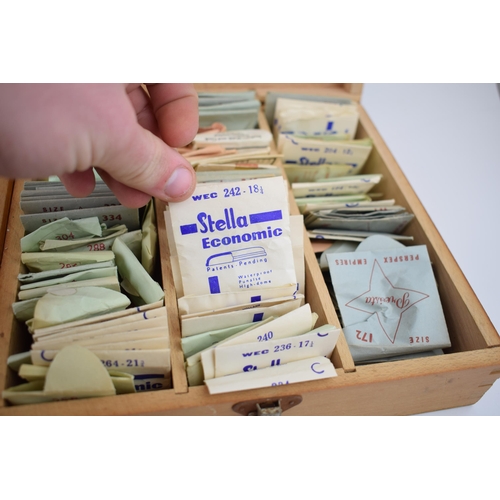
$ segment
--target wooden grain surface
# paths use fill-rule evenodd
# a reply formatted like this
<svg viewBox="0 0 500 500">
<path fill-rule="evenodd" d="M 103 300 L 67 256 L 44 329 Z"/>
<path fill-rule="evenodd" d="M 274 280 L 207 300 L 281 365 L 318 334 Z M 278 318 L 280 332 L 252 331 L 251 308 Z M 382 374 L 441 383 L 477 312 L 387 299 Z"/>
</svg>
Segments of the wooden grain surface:
<svg viewBox="0 0 500 500">
<path fill-rule="evenodd" d="M 258 98 L 263 102 L 267 93 L 275 91 L 283 91 L 291 93 L 298 93 L 314 95 L 332 95 L 345 98 L 349 98 L 359 102 L 361 96 L 363 84 L 359 83 L 301 83 L 297 84 L 293 83 L 199 83 L 195 84 L 197 92 L 229 92 L 251 90 L 255 90 Z"/>
<path fill-rule="evenodd" d="M 337 377 L 311 383 L 307 382 L 272 388 L 235 392 L 211 396 L 205 386 L 190 388 L 189 393 L 177 394 L 172 390 L 99 398 L 0 408 L 0 415 L 158 415 L 185 416 L 237 416 L 232 407 L 237 403 L 256 400 L 278 400 L 282 397 L 297 395 L 302 396 L 302 403 L 283 414 L 288 416 L 353 415 L 406 415 L 472 404 L 476 402 L 500 375 L 500 348 L 490 348 L 485 350 L 445 355 L 436 357 L 361 366 L 354 372 L 345 375 L 339 369 Z"/>
<path fill-rule="evenodd" d="M 448 327 L 451 332 L 461 331 L 462 333 L 453 337 L 455 350 L 464 350 L 496 346 L 500 345 L 500 339 L 495 329 L 459 267 L 428 214 L 364 109 L 360 106 L 361 135 L 370 137 L 374 140 L 375 154 L 370 159 L 372 170 L 368 168 L 365 173 L 375 171 L 383 173 L 384 179 L 381 184 L 381 188 L 390 198 L 394 197 L 397 204 L 401 203 L 408 208 L 409 212 L 414 213 L 416 218 L 406 229 L 405 233 L 413 235 L 417 244 L 426 244 L 437 280 Z"/>
<path fill-rule="evenodd" d="M 0 178 L 0 247 L 2 251 L 0 254 L 0 264 L 1 266 L 4 250 L 4 245 L 8 219 L 13 187 L 14 181 L 10 179 Z"/>
</svg>

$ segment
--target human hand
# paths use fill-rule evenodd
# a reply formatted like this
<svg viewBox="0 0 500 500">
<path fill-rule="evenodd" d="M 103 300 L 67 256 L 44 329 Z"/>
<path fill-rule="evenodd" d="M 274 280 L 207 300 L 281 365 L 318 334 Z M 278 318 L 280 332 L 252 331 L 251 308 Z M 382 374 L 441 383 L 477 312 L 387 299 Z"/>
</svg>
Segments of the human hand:
<svg viewBox="0 0 500 500">
<path fill-rule="evenodd" d="M 93 191 L 95 184 L 93 166 L 122 204 L 129 207 L 145 206 L 151 196 L 167 201 L 181 201 L 190 196 L 197 182 L 191 164 L 172 148 L 185 146 L 194 138 L 198 128 L 197 94 L 191 84 L 164 84 L 146 85 L 151 99 L 139 84 L 0 84 L 0 175 L 12 178 L 37 178 L 58 175 L 74 197 L 85 197 Z"/>
</svg>

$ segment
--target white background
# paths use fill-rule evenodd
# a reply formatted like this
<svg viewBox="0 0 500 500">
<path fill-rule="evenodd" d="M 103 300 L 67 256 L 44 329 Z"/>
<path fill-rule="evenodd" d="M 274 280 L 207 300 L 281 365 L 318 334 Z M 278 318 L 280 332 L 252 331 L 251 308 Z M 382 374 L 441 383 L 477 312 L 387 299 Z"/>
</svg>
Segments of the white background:
<svg viewBox="0 0 500 500">
<path fill-rule="evenodd" d="M 500 208 L 500 99 L 496 84 L 368 84 L 364 84 L 361 102 L 424 206 L 497 330 L 500 331 L 499 287 L 500 283 L 500 226 L 499 222 Z M 500 415 L 500 380 L 475 405 L 429 413 L 429 415 Z"/>
</svg>

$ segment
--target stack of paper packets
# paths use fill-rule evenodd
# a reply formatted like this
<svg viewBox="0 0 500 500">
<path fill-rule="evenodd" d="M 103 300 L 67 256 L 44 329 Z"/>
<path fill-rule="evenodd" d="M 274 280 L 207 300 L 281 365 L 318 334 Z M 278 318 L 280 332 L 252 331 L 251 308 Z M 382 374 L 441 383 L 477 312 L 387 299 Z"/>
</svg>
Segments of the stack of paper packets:
<svg viewBox="0 0 500 500">
<path fill-rule="evenodd" d="M 152 277 L 155 266 L 157 239 L 153 203 L 148 204 L 143 213 L 141 222 L 138 210 L 123 207 L 103 183 L 98 181 L 94 193 L 86 199 L 73 199 L 59 182 L 26 182 L 21 198 L 21 206 L 25 213 L 21 217 L 26 232 L 21 241 L 21 260 L 28 271 L 19 275 L 20 287 L 17 302 L 13 304 L 14 314 L 19 321 L 25 322 L 32 337 L 31 351 L 11 356 L 8 363 L 12 368 L 21 370 L 21 375 L 33 376 L 33 368 L 20 365 L 48 366 L 66 346 L 79 346 L 94 353 L 105 368 L 129 374 L 132 378 L 131 391 L 171 387 L 170 366 L 170 349 L 163 289 Z"/>
<path fill-rule="evenodd" d="M 356 103 L 349 100 L 314 96 L 271 94 L 266 100 L 266 114 L 272 125 L 279 152 L 283 155 L 284 167 L 299 209 L 305 217 L 304 221 L 310 238 L 359 241 L 373 234 L 387 234 L 396 239 L 408 239 L 400 234 L 413 217 L 404 207 L 396 206 L 394 200 L 380 200 L 381 194 L 372 191 L 382 180 L 382 175 L 362 173 L 372 151 L 373 143 L 370 138 L 356 138 L 359 121 L 359 114 Z"/>
<path fill-rule="evenodd" d="M 304 302 L 303 216 L 289 217 L 287 188 L 283 177 L 275 177 L 199 184 L 189 200 L 167 207 L 165 217 L 173 272 L 179 308 L 182 342 L 190 385 L 206 384 L 210 393 L 225 392 L 335 376 L 335 370 L 330 360 L 339 332 L 336 328 L 328 325 L 315 329 L 317 317 Z"/>
</svg>

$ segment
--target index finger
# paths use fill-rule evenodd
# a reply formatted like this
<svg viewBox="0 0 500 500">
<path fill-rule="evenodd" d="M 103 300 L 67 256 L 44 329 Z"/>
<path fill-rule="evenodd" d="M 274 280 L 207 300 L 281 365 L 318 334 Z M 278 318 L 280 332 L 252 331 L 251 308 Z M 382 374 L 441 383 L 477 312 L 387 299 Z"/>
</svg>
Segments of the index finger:
<svg viewBox="0 0 500 500">
<path fill-rule="evenodd" d="M 190 143 L 198 131 L 199 118 L 198 117 L 198 96 L 192 84 L 147 84 L 147 89 L 150 94 L 152 107 L 158 123 L 161 138 L 171 147 L 182 147 Z"/>
</svg>

